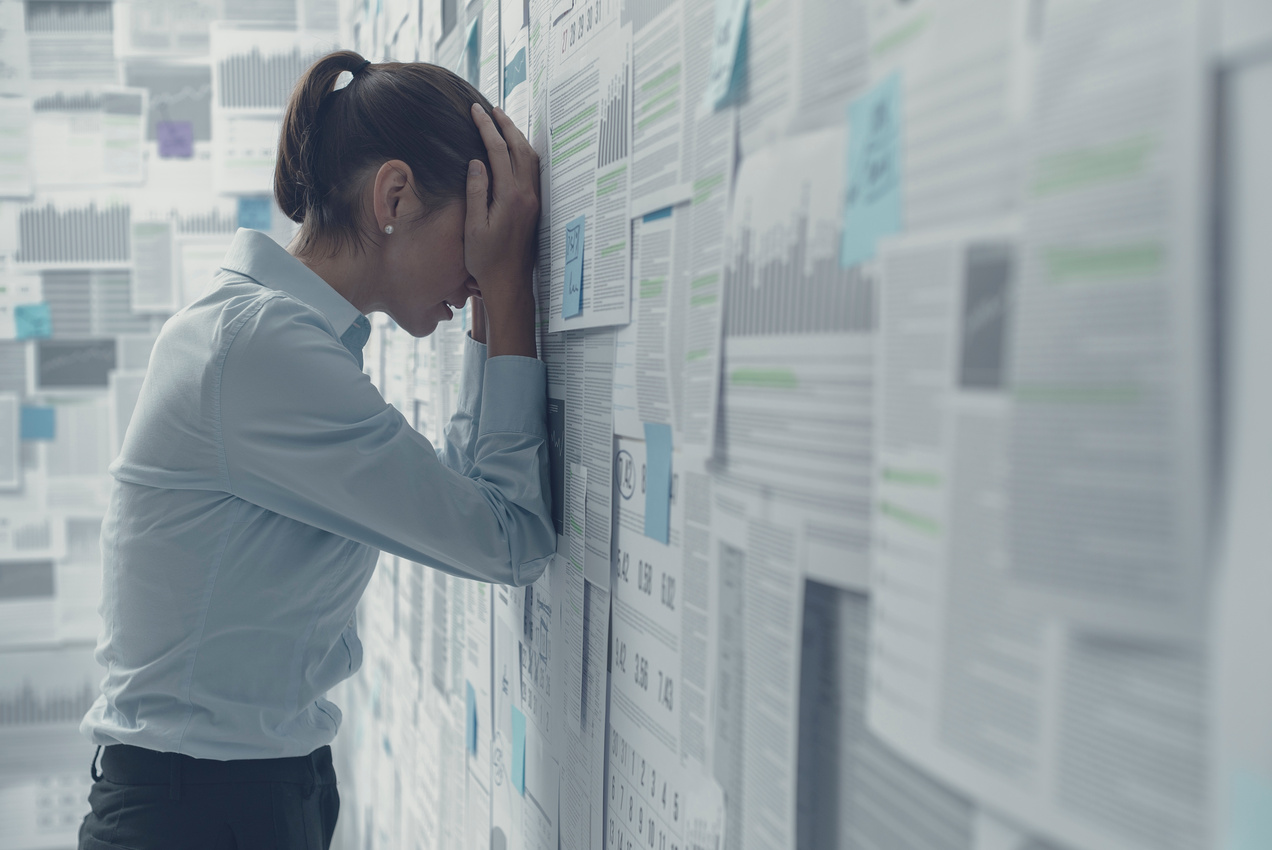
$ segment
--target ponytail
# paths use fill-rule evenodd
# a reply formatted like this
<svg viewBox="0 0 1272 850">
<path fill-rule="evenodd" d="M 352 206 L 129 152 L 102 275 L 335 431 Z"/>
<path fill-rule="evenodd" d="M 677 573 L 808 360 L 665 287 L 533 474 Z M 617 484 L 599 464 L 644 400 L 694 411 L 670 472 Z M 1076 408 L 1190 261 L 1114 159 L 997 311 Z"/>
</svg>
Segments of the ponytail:
<svg viewBox="0 0 1272 850">
<path fill-rule="evenodd" d="M 290 99 L 282 123 L 274 181 L 274 194 L 280 209 L 294 222 L 304 223 L 306 209 L 320 205 L 323 191 L 316 168 L 315 157 L 321 113 L 341 73 L 361 68 L 366 62 L 354 51 L 338 51 L 319 59 L 305 74 Z"/>
<path fill-rule="evenodd" d="M 274 181 L 274 195 L 281 210 L 301 227 L 297 249 L 304 256 L 319 248 L 332 254 L 349 245 L 360 251 L 366 238 L 375 238 L 376 229 L 364 227 L 361 190 L 383 163 L 397 158 L 411 168 L 415 192 L 426 216 L 466 195 L 468 162 L 477 158 L 490 169 L 485 145 L 471 117 L 471 105 L 478 102 L 489 111 L 492 105 L 470 84 L 444 68 L 426 63 L 369 63 L 354 51 L 337 51 L 321 58 L 308 69 L 292 93 L 282 123 Z M 342 90 L 334 91 L 336 81 L 345 70 L 354 76 Z"/>
</svg>

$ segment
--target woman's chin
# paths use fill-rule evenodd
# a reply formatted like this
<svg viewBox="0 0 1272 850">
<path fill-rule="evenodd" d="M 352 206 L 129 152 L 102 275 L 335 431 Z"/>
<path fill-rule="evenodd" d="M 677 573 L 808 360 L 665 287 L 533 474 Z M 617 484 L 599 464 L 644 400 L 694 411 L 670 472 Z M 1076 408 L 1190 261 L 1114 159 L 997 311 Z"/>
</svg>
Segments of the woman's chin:
<svg viewBox="0 0 1272 850">
<path fill-rule="evenodd" d="M 435 331 L 439 323 L 438 319 L 430 317 L 424 320 L 418 325 L 408 330 L 413 337 L 420 338 L 426 337 Z"/>
</svg>

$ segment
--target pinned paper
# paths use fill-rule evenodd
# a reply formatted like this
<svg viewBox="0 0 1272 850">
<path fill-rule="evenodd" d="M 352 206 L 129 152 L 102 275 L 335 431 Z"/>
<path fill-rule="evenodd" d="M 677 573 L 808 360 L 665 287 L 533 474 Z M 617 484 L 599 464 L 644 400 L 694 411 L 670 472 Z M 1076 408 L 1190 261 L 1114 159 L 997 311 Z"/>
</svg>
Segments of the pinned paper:
<svg viewBox="0 0 1272 850">
<path fill-rule="evenodd" d="M 193 154 L 194 134 L 192 121 L 156 121 L 156 134 L 160 158 L 191 158 Z"/>
<path fill-rule="evenodd" d="M 526 720 L 524 713 L 514 705 L 511 709 L 512 747 L 512 756 L 510 768 L 512 785 L 524 797 L 525 787 Z"/>
<path fill-rule="evenodd" d="M 645 491 L 644 532 L 646 536 L 665 544 L 669 543 L 669 526 L 672 454 L 672 437 L 670 424 L 643 423 L 646 446 L 646 487 Z"/>
<path fill-rule="evenodd" d="M 525 47 L 521 47 L 505 67 L 504 78 L 504 94 L 505 100 L 515 87 L 525 81 L 527 76 L 526 52 Z"/>
<path fill-rule="evenodd" d="M 748 44 L 749 0 L 716 0 L 714 29 L 709 81 L 706 90 L 706 106 L 713 110 L 720 109 L 737 101 L 745 89 L 748 59 Z"/>
<path fill-rule="evenodd" d="M 30 406 L 22 405 L 20 413 L 20 439 L 25 440 L 55 440 L 55 408 L 46 406 Z"/>
<path fill-rule="evenodd" d="M 1232 773 L 1231 786 L 1230 820 L 1227 829 L 1227 839 L 1224 850 L 1254 850 L 1272 847 L 1272 781 L 1266 776 L 1247 768 L 1238 768 Z"/>
<path fill-rule="evenodd" d="M 15 338 L 19 340 L 48 338 L 52 336 L 52 323 L 50 307 L 47 302 L 14 305 L 13 311 L 15 326 Z"/>
<path fill-rule="evenodd" d="M 271 199 L 265 195 L 257 197 L 239 197 L 237 208 L 237 223 L 239 227 L 263 231 L 268 231 L 270 227 L 271 213 Z"/>
<path fill-rule="evenodd" d="M 586 215 L 581 215 L 566 224 L 565 278 L 562 305 L 562 318 L 570 318 L 582 314 L 583 265 Z"/>
<path fill-rule="evenodd" d="M 902 185 L 901 162 L 902 138 L 901 85 L 899 73 L 894 73 L 848 106 L 849 130 L 846 197 L 840 260 L 841 267 L 848 268 L 874 257 L 879 237 L 900 231 L 902 226 Z"/>
<path fill-rule="evenodd" d="M 478 740 L 477 719 L 477 708 L 475 691 L 471 682 L 466 680 L 466 740 L 469 753 L 475 755 L 477 751 Z"/>
</svg>

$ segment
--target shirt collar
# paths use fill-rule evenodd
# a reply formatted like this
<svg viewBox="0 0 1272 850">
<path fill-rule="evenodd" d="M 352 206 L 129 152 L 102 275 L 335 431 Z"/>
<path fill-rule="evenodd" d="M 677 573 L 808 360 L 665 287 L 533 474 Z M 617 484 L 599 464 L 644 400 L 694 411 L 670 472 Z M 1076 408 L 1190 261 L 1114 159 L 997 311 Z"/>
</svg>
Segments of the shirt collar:
<svg viewBox="0 0 1272 850">
<path fill-rule="evenodd" d="M 347 332 L 356 319 L 363 318 L 359 310 L 321 278 L 266 234 L 250 229 L 238 228 L 220 268 L 247 276 L 263 286 L 286 292 L 321 313 L 330 323 L 338 338 Z"/>
</svg>

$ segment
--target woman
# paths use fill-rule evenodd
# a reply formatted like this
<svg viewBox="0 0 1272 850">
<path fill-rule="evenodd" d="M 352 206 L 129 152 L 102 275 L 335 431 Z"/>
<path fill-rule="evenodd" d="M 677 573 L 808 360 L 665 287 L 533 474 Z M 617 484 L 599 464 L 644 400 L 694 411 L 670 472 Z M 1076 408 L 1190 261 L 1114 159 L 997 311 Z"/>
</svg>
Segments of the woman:
<svg viewBox="0 0 1272 850">
<path fill-rule="evenodd" d="M 103 531 L 103 629 L 96 656 L 107 669 L 101 693 L 80 727 L 102 753 L 80 839 L 80 848 L 328 847 L 339 808 L 329 746 L 342 716 L 325 692 L 357 670 L 362 659 L 353 612 L 382 550 L 468 578 L 521 585 L 540 576 L 556 545 L 550 517 L 543 364 L 536 359 L 530 279 L 539 206 L 537 157 L 521 133 L 468 84 L 435 65 L 369 62 L 345 50 L 319 59 L 300 82 L 284 116 L 275 180 L 275 199 L 301 229 L 286 251 L 257 231 L 239 230 L 210 293 L 169 319 L 157 340 L 140 398 L 121 451 Z M 415 337 L 427 334 L 474 295 L 474 335 L 467 340 L 459 410 L 437 451 L 381 398 L 360 367 L 369 311 L 384 311 Z M 345 70 L 353 77 L 342 89 L 334 87 Z"/>
</svg>

